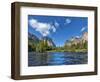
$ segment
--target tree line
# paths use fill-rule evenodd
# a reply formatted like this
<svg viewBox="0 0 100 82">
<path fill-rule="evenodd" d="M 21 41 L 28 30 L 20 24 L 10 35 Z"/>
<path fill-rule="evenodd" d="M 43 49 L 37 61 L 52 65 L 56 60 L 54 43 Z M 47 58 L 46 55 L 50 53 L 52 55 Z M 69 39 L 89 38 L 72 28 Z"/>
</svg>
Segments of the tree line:
<svg viewBox="0 0 100 82">
<path fill-rule="evenodd" d="M 65 44 L 63 47 L 58 47 L 50 46 L 47 41 L 48 40 L 43 41 L 45 40 L 41 40 L 37 43 L 33 43 L 35 42 L 31 43 L 29 41 L 28 46 L 28 51 L 31 52 L 29 51 L 38 52 L 42 52 L 40 53 L 50 51 L 54 52 L 59 51 L 57 52 L 71 51 L 80 51 L 85 50 L 86 52 L 87 48 L 87 41 L 81 43 L 73 44 L 73 43 L 69 46 Z"/>
</svg>

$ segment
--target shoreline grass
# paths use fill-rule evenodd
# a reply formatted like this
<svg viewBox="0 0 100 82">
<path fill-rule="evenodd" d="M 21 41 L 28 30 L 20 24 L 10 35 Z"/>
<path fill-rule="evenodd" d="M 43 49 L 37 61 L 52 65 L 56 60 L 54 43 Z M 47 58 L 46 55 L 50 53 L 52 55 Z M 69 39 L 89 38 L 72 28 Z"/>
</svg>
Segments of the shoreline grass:
<svg viewBox="0 0 100 82">
<path fill-rule="evenodd" d="M 66 50 L 55 50 L 45 51 L 48 52 L 87 52 L 87 49 L 74 49 L 70 50 L 72 49 L 68 49 Z"/>
</svg>

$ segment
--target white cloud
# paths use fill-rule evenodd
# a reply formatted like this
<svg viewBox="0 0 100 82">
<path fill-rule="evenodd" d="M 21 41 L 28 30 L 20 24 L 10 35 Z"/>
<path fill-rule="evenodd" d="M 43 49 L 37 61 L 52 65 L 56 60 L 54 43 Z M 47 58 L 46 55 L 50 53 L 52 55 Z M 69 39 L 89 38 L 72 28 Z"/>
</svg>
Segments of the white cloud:
<svg viewBox="0 0 100 82">
<path fill-rule="evenodd" d="M 56 29 L 53 25 L 51 28 L 53 32 L 56 32 Z"/>
<path fill-rule="evenodd" d="M 82 27 L 81 32 L 83 32 L 86 28 L 87 27 Z"/>
<path fill-rule="evenodd" d="M 28 21 L 30 22 L 28 23 L 34 28 L 36 28 L 38 25 L 38 21 L 34 19 L 32 19 Z M 35 27 L 33 27 L 33 26 L 34 26 Z"/>
<path fill-rule="evenodd" d="M 53 25 L 49 23 L 40 22 L 35 19 L 30 19 L 29 22 L 30 26 L 35 29 L 35 30 L 39 32 L 44 36 L 46 36 L 50 34 L 50 31 L 55 32 L 56 32 L 56 27 Z"/>
<path fill-rule="evenodd" d="M 59 23 L 56 21 L 55 20 L 54 25 L 57 27 L 59 27 Z"/>
<path fill-rule="evenodd" d="M 67 18 L 66 17 L 65 24 L 67 24 L 71 23 L 71 19 Z"/>
<path fill-rule="evenodd" d="M 80 38 L 80 36 L 76 36 L 76 38 Z"/>
</svg>

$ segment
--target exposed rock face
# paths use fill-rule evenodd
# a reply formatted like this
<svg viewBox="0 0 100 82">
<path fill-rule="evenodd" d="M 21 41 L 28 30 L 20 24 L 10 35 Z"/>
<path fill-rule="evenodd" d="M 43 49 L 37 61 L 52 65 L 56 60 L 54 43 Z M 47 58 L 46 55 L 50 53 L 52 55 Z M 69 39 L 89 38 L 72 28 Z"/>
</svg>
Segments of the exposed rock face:
<svg viewBox="0 0 100 82">
<path fill-rule="evenodd" d="M 34 35 L 30 33 L 28 33 L 28 39 L 35 41 L 39 41 L 39 39 Z"/>
<path fill-rule="evenodd" d="M 30 33 L 28 33 L 28 40 L 29 44 L 31 43 L 34 44 L 32 43 L 36 44 L 39 43 L 40 39 L 39 41 L 39 38 L 34 35 Z M 40 40 L 47 41 L 48 46 L 52 46 L 55 47 L 55 45 L 51 38 L 47 37 L 42 37 L 42 39 Z"/>
<path fill-rule="evenodd" d="M 86 32 L 85 31 L 82 37 L 82 40 L 83 42 L 88 41 L 88 33 Z"/>
<path fill-rule="evenodd" d="M 75 45 L 79 43 L 80 43 L 81 39 L 76 37 L 74 38 L 73 39 L 72 44 L 76 44 Z"/>
<path fill-rule="evenodd" d="M 44 37 L 40 40 L 47 41 L 48 45 L 48 46 L 52 46 L 55 47 L 55 45 L 51 38 L 47 37 Z"/>
<path fill-rule="evenodd" d="M 79 37 L 73 37 L 69 40 L 66 41 L 65 45 L 70 46 L 74 44 L 75 45 L 84 43 L 88 41 L 88 33 L 86 32 L 84 32 L 82 36 L 83 37 L 77 38 Z"/>
<path fill-rule="evenodd" d="M 37 45 L 39 43 L 39 39 L 34 35 L 30 33 L 28 33 L 28 44 L 31 45 Z"/>
</svg>

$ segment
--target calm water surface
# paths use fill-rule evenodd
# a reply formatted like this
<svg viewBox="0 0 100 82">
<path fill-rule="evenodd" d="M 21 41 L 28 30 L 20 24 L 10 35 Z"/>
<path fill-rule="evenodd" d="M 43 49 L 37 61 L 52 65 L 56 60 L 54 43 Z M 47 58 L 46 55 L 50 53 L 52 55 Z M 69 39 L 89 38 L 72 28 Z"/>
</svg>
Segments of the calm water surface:
<svg viewBox="0 0 100 82">
<path fill-rule="evenodd" d="M 87 64 L 88 61 L 87 58 L 88 60 L 87 53 L 75 52 L 53 52 L 41 54 L 39 53 L 29 52 L 28 55 L 28 66 L 42 66 L 57 65 L 66 65 L 81 64 Z"/>
</svg>

